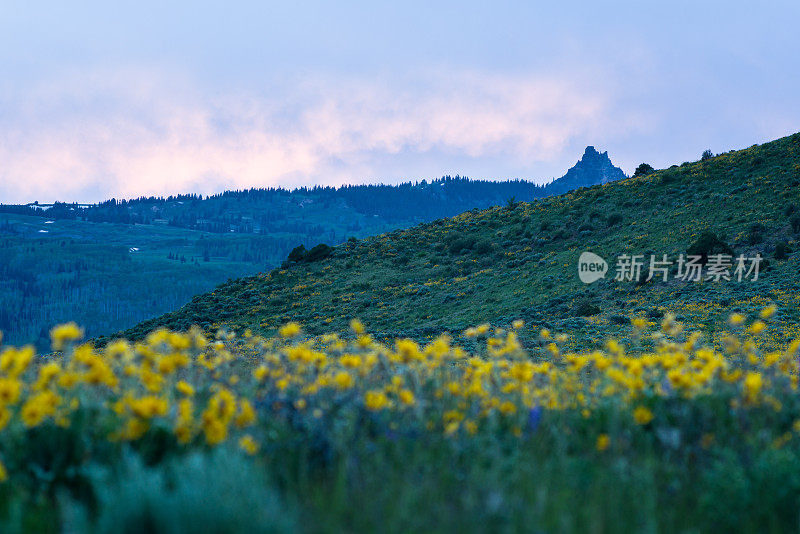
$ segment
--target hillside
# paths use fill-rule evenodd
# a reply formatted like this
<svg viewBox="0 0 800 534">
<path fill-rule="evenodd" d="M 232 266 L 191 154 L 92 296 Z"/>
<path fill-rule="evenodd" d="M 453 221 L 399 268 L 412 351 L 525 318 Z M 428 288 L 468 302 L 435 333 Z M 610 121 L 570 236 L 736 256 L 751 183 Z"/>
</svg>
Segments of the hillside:
<svg viewBox="0 0 800 534">
<path fill-rule="evenodd" d="M 0 205 L 0 329 L 9 343 L 34 342 L 41 349 L 48 347 L 48 330 L 53 323 L 74 319 L 86 325 L 90 336 L 112 333 L 174 309 L 225 280 L 257 273 L 281 264 L 293 248 L 301 244 L 308 248 L 320 243 L 336 245 L 351 237 L 367 237 L 480 207 L 506 204 L 510 198 L 534 199 L 568 187 L 577 187 L 575 176 L 583 183 L 600 183 L 611 175 L 624 175 L 593 149 L 563 177 L 543 186 L 522 180 L 499 182 L 452 177 L 412 184 L 301 188 L 296 190 L 260 189 L 227 192 L 205 198 L 191 194 L 168 197 L 109 201 L 98 204 Z"/>
<path fill-rule="evenodd" d="M 309 333 L 345 329 L 349 319 L 357 317 L 380 336 L 401 335 L 423 338 L 445 329 L 457 334 L 467 327 L 486 321 L 502 325 L 520 317 L 528 322 L 522 337 L 532 338 L 533 329 L 544 327 L 571 333 L 574 345 L 602 342 L 608 335 L 628 335 L 631 313 L 655 320 L 668 311 L 702 326 L 710 337 L 716 337 L 720 320 L 729 310 L 752 311 L 774 301 L 779 307 L 778 323 L 798 323 L 798 255 L 793 253 L 800 228 L 798 185 L 800 181 L 800 133 L 769 143 L 670 168 L 529 203 L 473 211 L 364 240 L 352 240 L 336 248 L 332 257 L 318 262 L 303 263 L 221 285 L 212 292 L 198 296 L 182 308 L 124 333 L 137 338 L 159 325 L 182 330 L 195 323 L 209 330 L 221 325 L 269 333 L 288 320 L 300 321 Z M 613 271 L 617 255 L 684 255 L 708 230 L 737 254 L 760 254 L 765 258 L 758 281 L 683 281 L 675 279 L 675 264 L 667 282 L 655 279 L 645 283 L 616 282 L 611 275 L 591 285 L 582 284 L 577 275 L 578 257 L 587 249 L 607 259 Z M 786 330 L 783 337 L 795 337 L 799 332 Z"/>
</svg>

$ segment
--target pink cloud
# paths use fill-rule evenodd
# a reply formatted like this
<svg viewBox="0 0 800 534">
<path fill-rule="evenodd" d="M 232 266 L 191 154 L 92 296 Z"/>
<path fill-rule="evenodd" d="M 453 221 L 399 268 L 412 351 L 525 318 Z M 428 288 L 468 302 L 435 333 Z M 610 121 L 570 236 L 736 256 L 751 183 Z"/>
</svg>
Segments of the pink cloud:
<svg viewBox="0 0 800 534">
<path fill-rule="evenodd" d="M 382 178 L 399 179 L 416 172 L 440 172 L 415 163 L 414 155 L 437 153 L 451 158 L 505 160 L 509 168 L 530 166 L 538 162 L 561 164 L 564 148 L 577 136 L 606 130 L 612 122 L 625 131 L 637 128 L 636 118 L 627 122 L 611 117 L 613 105 L 602 88 L 565 79 L 459 73 L 420 76 L 413 80 L 378 81 L 374 79 L 309 78 L 283 84 L 267 93 L 207 94 L 195 89 L 189 81 L 178 76 L 128 70 L 96 72 L 87 76 L 67 75 L 18 93 L 0 94 L 0 106 L 15 111 L 0 117 L 0 203 L 39 200 L 85 200 L 193 191 L 207 194 L 225 189 L 272 186 L 295 186 L 313 183 L 336 184 Z"/>
</svg>

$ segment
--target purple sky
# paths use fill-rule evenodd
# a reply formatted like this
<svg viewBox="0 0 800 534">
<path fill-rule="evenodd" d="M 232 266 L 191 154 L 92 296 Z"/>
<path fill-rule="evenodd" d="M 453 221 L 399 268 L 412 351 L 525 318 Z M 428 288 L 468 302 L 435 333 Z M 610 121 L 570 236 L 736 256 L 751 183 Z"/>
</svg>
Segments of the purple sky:
<svg viewBox="0 0 800 534">
<path fill-rule="evenodd" d="M 168 2 L 25 2 L 13 0 L 0 4 L 0 203 L 88 200 L 190 192 L 207 194 L 233 188 L 403 181 L 457 174 L 492 179 L 525 178 L 542 182 L 563 174 L 592 143 L 630 174 L 642 160 L 659 167 L 696 159 L 705 148 L 718 152 L 759 143 L 800 130 L 799 2 L 599 2 L 473 2 L 362 2 Z"/>
</svg>

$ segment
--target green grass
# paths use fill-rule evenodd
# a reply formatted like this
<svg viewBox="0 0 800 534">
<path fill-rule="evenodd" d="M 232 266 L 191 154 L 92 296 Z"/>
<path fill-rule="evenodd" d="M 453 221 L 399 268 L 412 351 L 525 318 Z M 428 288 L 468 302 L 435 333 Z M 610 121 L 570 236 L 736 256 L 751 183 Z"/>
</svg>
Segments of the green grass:
<svg viewBox="0 0 800 534">
<path fill-rule="evenodd" d="M 507 324 L 518 317 L 527 320 L 529 330 L 545 327 L 571 333 L 576 345 L 596 344 L 613 335 L 625 338 L 631 330 L 626 318 L 635 313 L 656 320 L 667 310 L 680 314 L 680 318 L 702 326 L 709 337 L 717 337 L 722 316 L 733 310 L 749 313 L 772 301 L 778 305 L 784 331 L 777 340 L 797 337 L 798 297 L 795 289 L 800 279 L 800 256 L 796 252 L 777 260 L 774 251 L 779 242 L 797 250 L 798 188 L 800 181 L 800 133 L 762 145 L 727 153 L 702 162 L 688 163 L 637 177 L 516 206 L 474 210 L 458 216 L 338 246 L 332 258 L 316 263 L 298 265 L 230 282 L 196 298 L 182 308 L 124 332 L 135 338 L 160 325 L 183 330 L 196 323 L 210 330 L 222 324 L 269 334 L 286 321 L 299 320 L 311 333 L 344 328 L 351 318 L 360 317 L 370 330 L 386 337 L 404 335 L 422 339 L 445 329 L 457 333 L 480 322 Z M 586 287 L 577 278 L 577 259 L 587 249 L 606 257 L 612 267 L 619 254 L 667 254 L 673 259 L 685 252 L 704 231 L 714 231 L 739 254 L 762 254 L 769 263 L 757 282 L 655 282 L 639 285 L 607 279 Z M 595 308 L 601 313 L 584 316 Z"/>
</svg>

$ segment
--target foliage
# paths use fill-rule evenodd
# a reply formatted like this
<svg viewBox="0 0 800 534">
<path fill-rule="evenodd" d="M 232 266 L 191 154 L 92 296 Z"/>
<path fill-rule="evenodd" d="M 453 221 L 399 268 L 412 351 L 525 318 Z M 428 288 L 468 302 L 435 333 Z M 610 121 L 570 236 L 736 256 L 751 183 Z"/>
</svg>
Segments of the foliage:
<svg viewBox="0 0 800 534">
<path fill-rule="evenodd" d="M 726 529 L 753 531 L 794 529 L 800 486 L 795 466 L 800 459 L 800 403 L 798 399 L 798 340 L 775 351 L 761 350 L 777 311 L 769 306 L 753 318 L 730 314 L 724 349 L 715 350 L 668 313 L 658 325 L 636 316 L 631 321 L 642 346 L 650 338 L 653 349 L 626 348 L 614 340 L 581 353 L 564 350 L 567 336 L 540 329 L 529 350 L 522 349 L 520 320 L 507 330 L 481 325 L 464 333 L 483 347 L 472 352 L 456 346 L 446 334 L 423 346 L 407 338 L 380 344 L 355 320 L 349 334 L 308 338 L 297 323 L 284 324 L 277 339 L 219 331 L 214 341 L 195 330 L 185 333 L 153 331 L 143 343 L 114 342 L 99 349 L 80 343 L 81 330 L 72 323 L 52 330 L 53 345 L 64 350 L 45 359 L 35 357 L 31 348 L 6 347 L 0 356 L 2 502 L 18 504 L 0 508 L 0 521 L 38 522 L 39 530 L 56 531 L 68 524 L 81 530 L 180 531 L 239 532 L 432 530 L 492 531 L 510 529 L 585 531 L 590 525 L 615 532 L 646 528 L 671 531 Z M 42 463 L 41 447 L 52 447 L 53 460 Z M 79 452 L 70 454 L 68 443 L 82 444 Z M 62 506 L 39 507 L 41 500 Z"/>
<path fill-rule="evenodd" d="M 638 165 L 634 172 L 634 177 L 645 176 L 652 174 L 655 170 L 650 164 L 644 163 L 640 163 L 642 164 Z"/>
</svg>

